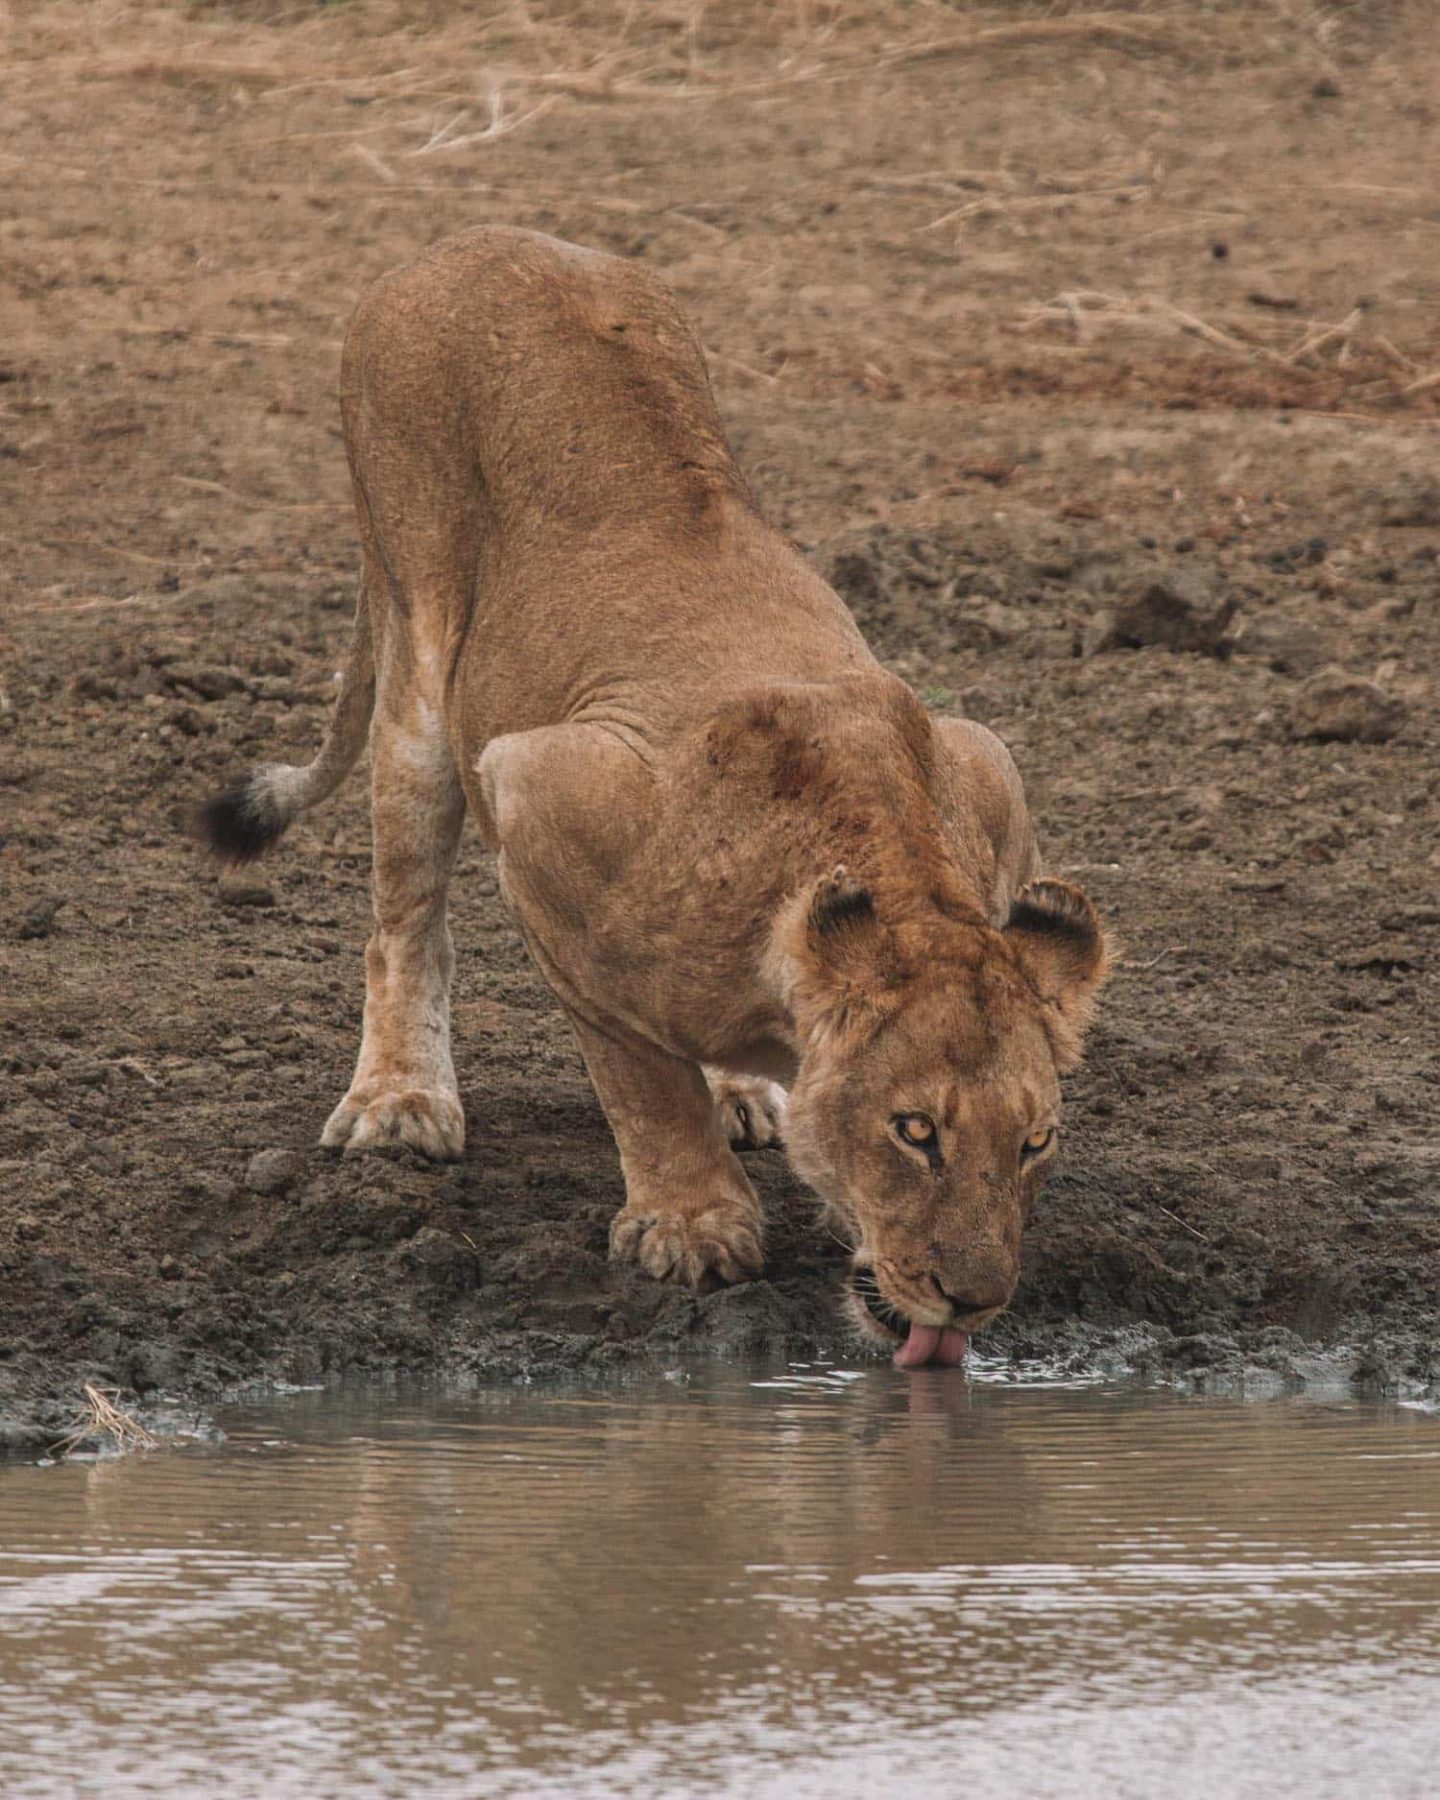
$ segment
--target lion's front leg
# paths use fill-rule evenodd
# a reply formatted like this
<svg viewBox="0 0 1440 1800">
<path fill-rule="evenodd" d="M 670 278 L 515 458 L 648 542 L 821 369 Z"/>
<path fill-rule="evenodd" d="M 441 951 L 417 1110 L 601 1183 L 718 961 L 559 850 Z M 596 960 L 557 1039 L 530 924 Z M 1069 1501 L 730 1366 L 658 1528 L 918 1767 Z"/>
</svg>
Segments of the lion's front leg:
<svg viewBox="0 0 1440 1800">
<path fill-rule="evenodd" d="M 763 1266 L 763 1223 L 758 1200 L 728 1141 L 720 1113 L 700 1068 L 624 1031 L 606 1032 L 571 1016 L 591 1077 L 617 1141 L 626 1185 L 626 1202 L 613 1222 L 610 1237 L 612 1258 L 635 1261 L 655 1278 L 681 1280 L 699 1289 L 753 1277 Z"/>
<path fill-rule="evenodd" d="M 649 1274 L 704 1287 L 754 1276 L 762 1265 L 762 1218 L 754 1192 L 731 1147 L 716 1102 L 698 1063 L 671 1055 L 647 1038 L 596 1012 L 616 975 L 616 964 L 604 962 L 605 926 L 626 915 L 636 844 L 644 840 L 657 807 L 655 774 L 624 740 L 604 727 L 589 723 L 538 728 L 491 741 L 478 762 L 481 812 L 499 845 L 501 886 L 538 965 L 565 1006 L 620 1151 L 627 1198 L 611 1229 L 612 1256 L 637 1261 Z"/>
</svg>

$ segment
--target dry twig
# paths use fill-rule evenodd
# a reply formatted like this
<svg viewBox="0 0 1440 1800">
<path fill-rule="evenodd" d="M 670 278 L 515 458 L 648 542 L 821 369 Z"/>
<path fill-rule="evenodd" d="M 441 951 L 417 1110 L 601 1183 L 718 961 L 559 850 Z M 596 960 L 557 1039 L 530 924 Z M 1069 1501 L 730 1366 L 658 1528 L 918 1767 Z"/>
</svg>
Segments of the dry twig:
<svg viewBox="0 0 1440 1800">
<path fill-rule="evenodd" d="M 43 614 L 78 614 L 95 610 L 115 609 L 158 604 L 160 596 L 134 593 L 122 598 L 103 596 L 81 596 L 56 604 L 35 602 L 16 607 L 16 612 Z"/>
<path fill-rule="evenodd" d="M 1364 307 L 1357 306 L 1340 322 L 1316 331 L 1312 329 L 1299 344 L 1280 358 L 1287 363 L 1294 364 L 1307 360 L 1332 344 L 1339 343 L 1341 347 L 1338 361 L 1347 362 L 1351 341 L 1364 316 Z"/>
<path fill-rule="evenodd" d="M 1157 1209 L 1201 1242 L 1208 1244 L 1210 1240 L 1207 1235 L 1176 1214 L 1168 1208 L 1157 1202 Z"/>
<path fill-rule="evenodd" d="M 87 1383 L 83 1387 L 84 1409 L 73 1430 L 56 1448 L 56 1456 L 65 1456 L 91 1437 L 110 1438 L 117 1450 L 157 1448 L 159 1440 L 133 1417 L 117 1407 L 118 1390 L 105 1391 Z"/>
<path fill-rule="evenodd" d="M 1062 42 L 1091 41 L 1135 48 L 1180 48 L 1194 37 L 1165 22 L 1141 18 L 1132 13 L 1104 11 L 1063 18 L 1040 19 L 996 25 L 977 32 L 901 46 L 872 61 L 879 66 L 897 66 L 904 63 L 1003 48 L 1018 48 Z"/>
<path fill-rule="evenodd" d="M 121 338 L 143 338 L 156 337 L 180 342 L 195 338 L 223 347 L 250 348 L 273 348 L 289 346 L 294 340 L 290 335 L 273 333 L 253 334 L 232 332 L 194 331 L 190 327 L 176 325 L 160 326 L 129 325 L 118 328 Z"/>
<path fill-rule="evenodd" d="M 708 347 L 705 354 L 710 361 L 720 363 L 745 375 L 773 386 L 778 385 L 779 376 L 756 368 L 744 362 Z"/>
<path fill-rule="evenodd" d="M 1153 969 L 1163 960 L 1184 946 L 1170 945 L 1161 950 L 1157 955 L 1143 962 L 1139 962 L 1124 958 L 1120 965 L 1124 968 L 1141 972 L 1146 972 Z"/>
<path fill-rule="evenodd" d="M 1085 290 L 1059 294 L 1054 301 L 1035 308 L 1022 323 L 1022 329 L 1049 322 L 1066 322 L 1077 336 L 1083 336 L 1094 325 L 1125 325 L 1144 330 L 1177 330 L 1232 354 L 1278 363 L 1287 360 L 1267 346 L 1250 342 L 1161 298 L 1150 296 L 1133 297 Z"/>
<path fill-rule="evenodd" d="M 1146 183 L 1130 181 L 1115 185 L 1088 189 L 1078 188 L 1051 193 L 1016 197 L 986 197 L 949 210 L 917 230 L 922 233 L 938 229 L 948 224 L 984 217 L 1008 217 L 1020 212 L 1059 210 L 1087 201 L 1111 199 L 1124 195 L 1137 202 L 1146 198 L 1150 190 Z"/>
<path fill-rule="evenodd" d="M 346 501 L 302 503 L 284 503 L 257 496 L 247 496 L 217 481 L 174 474 L 172 479 L 182 485 L 230 499 L 243 505 L 263 510 L 307 513 L 330 510 L 347 510 L 350 504 Z"/>
</svg>

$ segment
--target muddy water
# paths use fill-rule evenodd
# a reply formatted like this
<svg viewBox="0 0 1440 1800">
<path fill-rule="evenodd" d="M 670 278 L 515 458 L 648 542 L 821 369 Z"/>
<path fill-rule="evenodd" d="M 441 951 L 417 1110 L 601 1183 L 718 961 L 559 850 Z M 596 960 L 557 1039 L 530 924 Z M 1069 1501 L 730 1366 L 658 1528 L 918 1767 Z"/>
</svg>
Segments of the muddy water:
<svg viewBox="0 0 1440 1800">
<path fill-rule="evenodd" d="M 225 1445 L 55 1468 L 0 1470 L 0 1787 L 5 1795 L 368 1796 L 1063 1796 L 1428 1796 L 1440 1791 L 1440 1415 L 1311 1399 L 1238 1402 L 813 1367 L 772 1372 L 706 1370 L 617 1390 L 295 1396 L 227 1417 Z"/>
</svg>

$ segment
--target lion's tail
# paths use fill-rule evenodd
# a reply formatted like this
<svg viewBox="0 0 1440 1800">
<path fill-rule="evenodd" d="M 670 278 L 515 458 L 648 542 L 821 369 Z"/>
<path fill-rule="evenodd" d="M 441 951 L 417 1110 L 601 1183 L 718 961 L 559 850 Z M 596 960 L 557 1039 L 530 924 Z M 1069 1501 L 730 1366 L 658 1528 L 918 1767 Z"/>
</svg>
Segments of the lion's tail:
<svg viewBox="0 0 1440 1800">
<path fill-rule="evenodd" d="M 330 727 L 317 755 L 308 765 L 263 764 L 242 781 L 195 807 L 191 820 L 193 834 L 226 864 L 246 864 L 266 853 L 299 814 L 325 800 L 338 788 L 364 751 L 375 697 L 375 670 L 368 602 L 362 580 L 357 600 L 354 630 Z"/>
</svg>

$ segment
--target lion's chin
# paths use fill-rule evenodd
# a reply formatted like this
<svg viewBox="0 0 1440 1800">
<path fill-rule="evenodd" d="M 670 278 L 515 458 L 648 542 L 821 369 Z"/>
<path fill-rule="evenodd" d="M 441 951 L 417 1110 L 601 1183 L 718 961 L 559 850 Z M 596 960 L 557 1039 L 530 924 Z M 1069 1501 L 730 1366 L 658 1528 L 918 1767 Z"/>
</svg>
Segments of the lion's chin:
<svg viewBox="0 0 1440 1800">
<path fill-rule="evenodd" d="M 849 1283 L 850 1308 L 864 1334 L 894 1347 L 893 1365 L 906 1370 L 927 1366 L 956 1367 L 963 1363 L 969 1347 L 969 1335 L 955 1327 L 920 1324 L 906 1317 L 882 1292 L 873 1270 L 863 1265 L 852 1270 Z"/>
</svg>

